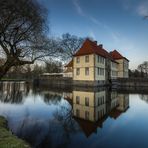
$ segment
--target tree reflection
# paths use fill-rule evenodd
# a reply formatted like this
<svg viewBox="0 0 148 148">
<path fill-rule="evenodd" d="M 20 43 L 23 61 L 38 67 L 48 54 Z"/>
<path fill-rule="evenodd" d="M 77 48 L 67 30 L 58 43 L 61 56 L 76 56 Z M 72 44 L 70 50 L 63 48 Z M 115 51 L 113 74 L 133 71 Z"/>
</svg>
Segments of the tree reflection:
<svg viewBox="0 0 148 148">
<path fill-rule="evenodd" d="M 0 96 L 0 101 L 4 103 L 19 104 L 23 103 L 25 101 L 23 100 L 28 94 L 29 90 L 28 86 L 29 87 L 25 82 L 21 83 L 23 82 L 3 82 L 5 83 L 1 83 Z"/>
<path fill-rule="evenodd" d="M 148 95 L 146 94 L 140 94 L 139 96 L 141 100 L 146 101 L 144 102 L 148 103 Z"/>
<path fill-rule="evenodd" d="M 73 114 L 71 105 L 66 101 L 64 101 L 64 103 L 60 105 L 58 109 L 54 112 L 52 118 L 48 119 L 36 119 L 32 117 L 30 117 L 29 112 L 26 111 L 26 114 L 24 118 L 20 121 L 19 126 L 17 129 L 16 133 L 15 133 L 17 136 L 22 138 L 29 142 L 32 146 L 38 148 L 43 147 L 45 148 L 62 146 L 64 147 L 69 143 L 70 139 L 70 134 L 75 133 L 78 131 L 79 131 L 79 129 L 76 123 L 72 117 L 72 113 Z"/>
<path fill-rule="evenodd" d="M 56 94 L 45 93 L 43 99 L 46 104 L 49 105 L 53 104 L 56 105 L 61 101 L 61 96 L 60 96 Z"/>
</svg>

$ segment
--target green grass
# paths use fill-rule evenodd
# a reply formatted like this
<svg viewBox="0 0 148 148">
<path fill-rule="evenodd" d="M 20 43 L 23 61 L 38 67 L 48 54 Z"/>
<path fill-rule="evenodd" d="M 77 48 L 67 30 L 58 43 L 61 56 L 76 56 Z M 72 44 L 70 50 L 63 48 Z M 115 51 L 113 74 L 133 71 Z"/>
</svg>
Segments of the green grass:
<svg viewBox="0 0 148 148">
<path fill-rule="evenodd" d="M 0 148 L 30 148 L 29 143 L 28 145 L 25 141 L 18 138 L 11 133 L 7 127 L 7 122 L 5 118 L 0 116 Z"/>
</svg>

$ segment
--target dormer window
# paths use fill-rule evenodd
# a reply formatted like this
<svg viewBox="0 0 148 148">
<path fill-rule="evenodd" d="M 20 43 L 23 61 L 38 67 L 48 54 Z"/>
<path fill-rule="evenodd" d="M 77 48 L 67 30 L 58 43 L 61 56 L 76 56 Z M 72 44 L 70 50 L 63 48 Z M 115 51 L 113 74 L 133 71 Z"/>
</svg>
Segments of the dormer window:
<svg viewBox="0 0 148 148">
<path fill-rule="evenodd" d="M 76 63 L 80 63 L 80 57 L 76 57 Z"/>
<path fill-rule="evenodd" d="M 88 63 L 89 61 L 89 55 L 86 55 L 85 58 L 85 62 Z"/>
</svg>

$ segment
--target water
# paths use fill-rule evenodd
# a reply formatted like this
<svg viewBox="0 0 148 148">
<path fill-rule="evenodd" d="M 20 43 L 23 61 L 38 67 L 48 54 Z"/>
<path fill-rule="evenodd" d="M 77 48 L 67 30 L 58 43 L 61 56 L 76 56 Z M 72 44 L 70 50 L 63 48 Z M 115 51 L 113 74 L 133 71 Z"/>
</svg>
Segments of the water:
<svg viewBox="0 0 148 148">
<path fill-rule="evenodd" d="M 138 94 L 120 93 L 116 91 L 110 91 L 107 89 L 101 89 L 96 91 L 90 90 L 79 89 L 75 89 L 71 91 L 57 91 L 46 88 L 47 89 L 33 89 L 31 88 L 23 82 L 19 83 L 8 82 L 1 85 L 0 98 L 0 115 L 6 116 L 10 128 L 14 134 L 30 143 L 33 147 L 37 148 L 68 147 L 73 148 L 78 147 L 99 148 L 97 147 L 106 148 L 123 148 L 127 147 L 142 148 L 148 148 L 148 142 L 147 137 L 148 131 L 148 95 Z"/>
</svg>

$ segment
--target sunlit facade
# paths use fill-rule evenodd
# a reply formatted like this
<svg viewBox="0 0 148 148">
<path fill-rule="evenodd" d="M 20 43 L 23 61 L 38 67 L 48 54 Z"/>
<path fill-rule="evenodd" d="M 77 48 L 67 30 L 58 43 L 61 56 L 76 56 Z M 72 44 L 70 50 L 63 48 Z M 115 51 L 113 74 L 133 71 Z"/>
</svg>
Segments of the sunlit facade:
<svg viewBox="0 0 148 148">
<path fill-rule="evenodd" d="M 120 78 L 128 78 L 128 75 L 129 61 L 118 52 L 116 50 L 112 52 L 109 53 L 104 49 L 102 43 L 101 45 L 97 45 L 97 43 L 89 40 L 90 39 L 87 39 L 82 46 L 76 53 L 74 56 L 72 61 L 66 65 L 67 70 L 71 72 L 71 77 L 73 78 L 74 82 L 81 83 L 89 83 L 104 84 L 110 80 Z"/>
</svg>

